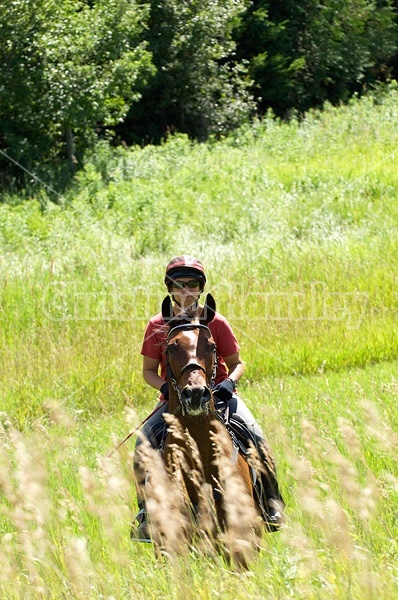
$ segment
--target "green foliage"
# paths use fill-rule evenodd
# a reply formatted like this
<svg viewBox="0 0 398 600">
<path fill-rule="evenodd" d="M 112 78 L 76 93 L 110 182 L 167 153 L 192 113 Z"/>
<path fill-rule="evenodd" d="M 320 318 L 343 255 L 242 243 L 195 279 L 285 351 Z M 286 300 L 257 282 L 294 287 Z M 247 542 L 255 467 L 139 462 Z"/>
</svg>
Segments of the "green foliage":
<svg viewBox="0 0 398 600">
<path fill-rule="evenodd" d="M 116 125 L 124 118 L 131 104 L 137 100 L 151 70 L 150 56 L 144 43 L 139 40 L 145 20 L 145 8 L 129 0 L 104 0 L 97 2 L 40 0 L 34 3 L 24 0 L 0 3 L 0 60 L 4 66 L 0 78 L 0 129 L 4 144 L 10 151 L 13 158 L 22 161 L 27 168 L 40 160 L 51 160 L 65 150 L 65 144 L 69 144 L 67 150 L 70 160 L 74 160 L 74 153 L 86 148 L 94 141 L 97 129 Z"/>
<path fill-rule="evenodd" d="M 392 2 L 388 0 L 379 2 L 364 0 L 326 0 L 322 2 L 307 0 L 301 2 L 256 0 L 252 2 L 240 26 L 238 44 L 238 53 L 240 57 L 250 60 L 250 73 L 255 83 L 255 88 L 262 99 L 261 106 L 263 110 L 271 106 L 277 114 L 284 115 L 288 110 L 295 109 L 302 112 L 312 107 L 321 105 L 327 100 L 336 103 L 347 100 L 354 91 L 359 91 L 365 85 L 377 79 L 397 50 L 397 38 L 396 15 Z"/>
<path fill-rule="evenodd" d="M 397 53 L 396 1 L 388 0 L 305 0 L 301 2 L 254 0 L 167 0 L 163 2 L 140 0 L 38 0 L 34 3 L 24 0 L 0 1 L 0 58 L 3 68 L 0 74 L 0 150 L 1 186 L 8 190 L 22 188 L 33 176 L 49 181 L 48 170 L 52 170 L 52 187 L 59 191 L 70 181 L 85 152 L 99 139 L 115 139 L 117 143 L 158 143 L 177 131 L 197 140 L 219 139 L 250 121 L 254 114 L 265 115 L 270 107 L 276 115 L 291 116 L 296 110 L 301 114 L 328 101 L 338 104 L 378 80 L 391 78 Z"/>
<path fill-rule="evenodd" d="M 340 110 L 328 105 L 322 113 L 313 112 L 302 122 L 279 123 L 272 118 L 240 130 L 225 141 L 208 144 L 191 143 L 186 136 L 174 136 L 161 146 L 129 149 L 112 149 L 104 142 L 88 155 L 73 187 L 57 207 L 43 193 L 17 205 L 0 205 L 0 266 L 3 276 L 0 317 L 3 352 L 12 374 L 17 360 L 20 369 L 39 374 L 44 349 L 58 348 L 69 356 L 56 397 L 72 394 L 73 404 L 105 412 L 115 401 L 112 394 L 97 402 L 97 383 L 88 384 L 98 367 L 97 349 L 113 331 L 120 343 L 110 338 L 104 364 L 128 352 L 129 360 L 122 363 L 120 379 L 129 395 L 128 376 L 132 369 L 140 381 L 139 348 L 145 321 L 158 310 L 165 291 L 161 283 L 164 266 L 171 255 L 189 251 L 203 258 L 208 272 L 209 290 L 215 295 L 219 308 L 233 323 L 243 348 L 248 382 L 282 374 L 333 371 L 395 358 L 398 346 L 395 324 L 397 305 L 394 278 L 397 268 L 397 206 L 395 199 L 398 182 L 394 159 L 398 145 L 396 85 L 387 92 L 355 100 Z M 29 420 L 56 384 L 50 368 L 47 383 L 17 391 L 27 399 L 21 421 Z M 21 331 L 30 323 L 22 351 L 13 330 Z M 70 343 L 77 334 L 82 344 L 71 352 Z M 7 406 L 14 406 L 15 390 L 4 401 Z M 91 339 L 92 351 L 86 356 L 86 340 Z M 42 334 L 33 327 L 39 322 L 43 324 Z"/>
<path fill-rule="evenodd" d="M 138 106 L 132 108 L 127 122 L 138 140 L 157 141 L 170 132 L 184 132 L 202 140 L 213 134 L 220 135 L 233 129 L 247 120 L 254 107 L 248 88 L 250 83 L 244 62 L 236 63 L 233 53 L 235 45 L 232 40 L 232 28 L 247 4 L 247 0 L 168 0 L 161 2 L 150 1 L 151 11 L 149 25 L 146 35 L 157 71 L 156 76 L 146 90 Z M 131 140 L 131 132 L 123 126 L 122 132 Z"/>
<path fill-rule="evenodd" d="M 6 598 L 163 598 L 168 599 L 257 598 L 396 599 L 398 588 L 397 475 L 397 297 L 396 290 L 398 222 L 397 190 L 398 106 L 397 84 L 336 109 L 328 103 L 323 112 L 311 111 L 304 120 L 282 123 L 272 118 L 244 127 L 222 142 L 191 143 L 187 136 L 172 136 L 161 146 L 113 150 L 104 142 L 85 157 L 84 166 L 58 206 L 45 193 L 5 197 L 0 209 L 0 523 L 0 596 Z M 165 291 L 162 281 L 166 260 L 179 252 L 193 252 L 205 261 L 209 289 L 238 334 L 247 368 L 239 390 L 266 433 L 277 461 L 279 481 L 287 504 L 287 527 L 277 534 L 263 536 L 258 556 L 245 572 L 235 572 L 225 558 L 189 547 L 185 556 L 171 560 L 156 557 L 150 545 L 132 544 L 128 534 L 136 506 L 132 469 L 134 437 L 109 459 L 108 452 L 152 410 L 158 395 L 142 382 L 140 348 L 146 319 L 158 310 Z"/>
<path fill-rule="evenodd" d="M 248 572 L 235 570 L 223 556 L 189 548 L 184 556 L 172 560 L 156 557 L 151 545 L 132 543 L 129 537 L 129 524 L 136 510 L 132 472 L 133 440 L 108 459 L 108 452 L 139 420 L 127 397 L 124 415 L 84 421 L 80 413 L 48 399 L 42 417 L 31 430 L 16 431 L 6 414 L 0 414 L 1 449 L 0 453 L 1 547 L 0 593 L 5 598 L 32 598 L 50 597 L 143 599 L 211 599 L 221 594 L 226 598 L 246 599 L 294 597 L 303 600 L 313 598 L 361 600 L 374 597 L 394 600 L 397 593 L 397 470 L 396 466 L 397 424 L 397 381 L 395 364 L 383 364 L 366 369 L 310 378 L 282 377 L 241 391 L 266 430 L 277 459 L 279 477 L 287 504 L 288 526 L 278 534 L 264 534 L 258 557 L 250 563 Z"/>
</svg>

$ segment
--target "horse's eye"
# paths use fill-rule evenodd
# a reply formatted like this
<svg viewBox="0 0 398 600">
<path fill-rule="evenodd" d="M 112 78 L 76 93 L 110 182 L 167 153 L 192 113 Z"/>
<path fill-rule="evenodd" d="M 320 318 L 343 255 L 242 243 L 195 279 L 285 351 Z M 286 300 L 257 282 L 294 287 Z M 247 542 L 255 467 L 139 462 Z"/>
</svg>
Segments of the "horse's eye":
<svg viewBox="0 0 398 600">
<path fill-rule="evenodd" d="M 166 348 L 166 352 L 167 354 L 171 354 L 176 348 L 177 346 L 177 342 L 172 342 L 174 343 L 170 343 Z"/>
</svg>

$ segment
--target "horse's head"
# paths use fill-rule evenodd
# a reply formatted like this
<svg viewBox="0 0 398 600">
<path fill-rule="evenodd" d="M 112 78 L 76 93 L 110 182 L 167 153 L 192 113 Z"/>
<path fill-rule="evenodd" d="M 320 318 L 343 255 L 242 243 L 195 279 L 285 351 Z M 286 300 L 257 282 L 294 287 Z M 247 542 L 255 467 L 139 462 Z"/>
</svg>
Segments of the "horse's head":
<svg viewBox="0 0 398 600">
<path fill-rule="evenodd" d="M 170 403 L 172 393 L 176 396 L 180 403 L 183 415 L 194 416 L 208 414 L 211 408 L 212 394 L 216 369 L 216 347 L 210 331 L 207 326 L 199 323 L 178 324 L 171 328 L 168 335 L 166 348 L 168 375 Z"/>
<path fill-rule="evenodd" d="M 207 294 L 204 306 L 193 314 L 185 313 L 175 316 L 170 298 L 167 295 L 162 304 L 162 315 L 169 328 L 166 351 L 169 388 L 169 395 L 175 395 L 179 400 L 183 415 L 197 416 L 210 411 L 212 396 L 212 388 L 214 383 L 216 368 L 216 347 L 210 331 L 207 325 L 214 317 L 216 308 L 215 301 L 211 294 Z"/>
</svg>

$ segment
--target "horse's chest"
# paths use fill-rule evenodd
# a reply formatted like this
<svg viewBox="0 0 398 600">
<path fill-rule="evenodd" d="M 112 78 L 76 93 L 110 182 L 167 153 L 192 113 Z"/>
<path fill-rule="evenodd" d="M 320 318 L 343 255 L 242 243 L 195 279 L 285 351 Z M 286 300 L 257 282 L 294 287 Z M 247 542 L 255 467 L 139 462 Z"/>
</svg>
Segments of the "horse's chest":
<svg viewBox="0 0 398 600">
<path fill-rule="evenodd" d="M 206 482 L 212 484 L 218 473 L 217 460 L 217 448 L 214 439 L 214 432 L 210 426 L 206 423 L 193 426 L 182 425 L 181 429 L 177 432 L 172 432 L 168 434 L 165 445 L 165 459 L 166 465 L 171 472 L 182 471 L 182 475 L 184 479 L 189 481 L 195 477 L 195 473 L 203 477 Z"/>
</svg>

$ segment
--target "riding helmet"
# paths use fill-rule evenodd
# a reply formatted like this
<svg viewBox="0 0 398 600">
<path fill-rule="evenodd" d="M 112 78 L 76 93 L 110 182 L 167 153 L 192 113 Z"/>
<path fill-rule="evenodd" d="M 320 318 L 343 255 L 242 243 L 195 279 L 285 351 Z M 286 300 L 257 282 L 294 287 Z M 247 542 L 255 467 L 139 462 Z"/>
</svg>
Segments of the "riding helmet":
<svg viewBox="0 0 398 600">
<path fill-rule="evenodd" d="M 170 282 L 175 279 L 191 277 L 196 279 L 204 285 L 206 282 L 206 277 L 202 263 L 194 257 L 189 255 L 181 255 L 173 258 L 168 264 L 166 268 L 165 280 L 165 284 L 169 286 Z"/>
</svg>

